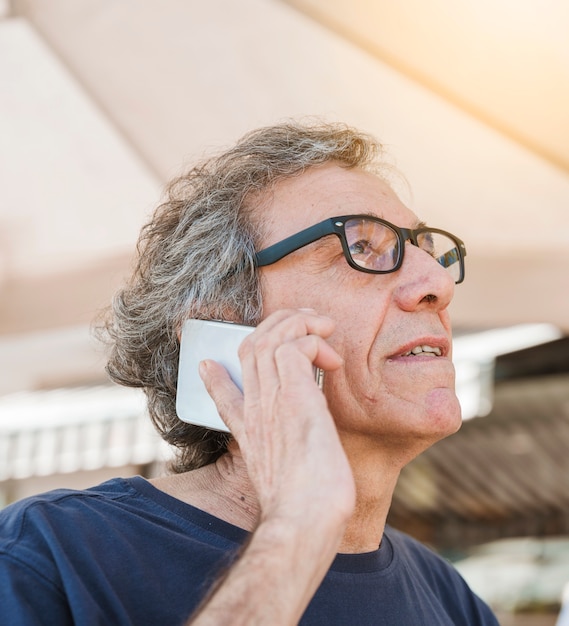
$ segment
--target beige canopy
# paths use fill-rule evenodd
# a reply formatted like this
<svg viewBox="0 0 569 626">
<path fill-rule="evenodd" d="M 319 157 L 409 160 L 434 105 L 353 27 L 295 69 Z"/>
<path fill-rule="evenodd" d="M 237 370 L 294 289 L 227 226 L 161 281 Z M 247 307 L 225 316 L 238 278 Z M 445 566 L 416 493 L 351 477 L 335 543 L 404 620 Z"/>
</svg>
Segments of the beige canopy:
<svg viewBox="0 0 569 626">
<path fill-rule="evenodd" d="M 78 327 L 85 328 L 128 270 L 137 232 L 158 200 L 163 183 L 201 153 L 229 143 L 250 128 L 292 116 L 318 116 L 359 126 L 378 135 L 409 182 L 402 197 L 424 220 L 455 232 L 467 242 L 467 281 L 457 289 L 453 313 L 457 328 L 500 326 L 524 322 L 547 322 L 569 330 L 569 235 L 564 222 L 569 203 L 569 76 L 566 3 L 556 2 L 541 4 L 482 1 L 475 3 L 401 1 L 296 0 L 288 3 L 276 0 L 148 0 L 21 0 L 8 3 L 0 28 L 0 336 Z M 57 378 L 53 366 L 43 379 Z"/>
</svg>

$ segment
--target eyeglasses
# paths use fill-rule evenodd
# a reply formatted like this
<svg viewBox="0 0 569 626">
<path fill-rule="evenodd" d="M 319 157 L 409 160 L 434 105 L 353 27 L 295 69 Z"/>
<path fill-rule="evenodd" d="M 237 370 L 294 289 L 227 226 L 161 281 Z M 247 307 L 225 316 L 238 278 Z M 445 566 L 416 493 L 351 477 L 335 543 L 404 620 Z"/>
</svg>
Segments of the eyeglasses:
<svg viewBox="0 0 569 626">
<path fill-rule="evenodd" d="M 375 216 L 363 215 L 349 215 L 329 218 L 266 248 L 256 254 L 256 263 L 258 267 L 271 265 L 289 254 L 326 236 L 334 234 L 340 238 L 344 255 L 349 265 L 359 271 L 377 274 L 385 274 L 397 271 L 401 266 L 404 258 L 405 242 L 409 241 L 414 245 L 426 252 L 450 274 L 457 285 L 464 280 L 464 258 L 466 254 L 465 245 L 459 238 L 444 230 L 423 226 L 416 229 L 401 228 Z"/>
</svg>

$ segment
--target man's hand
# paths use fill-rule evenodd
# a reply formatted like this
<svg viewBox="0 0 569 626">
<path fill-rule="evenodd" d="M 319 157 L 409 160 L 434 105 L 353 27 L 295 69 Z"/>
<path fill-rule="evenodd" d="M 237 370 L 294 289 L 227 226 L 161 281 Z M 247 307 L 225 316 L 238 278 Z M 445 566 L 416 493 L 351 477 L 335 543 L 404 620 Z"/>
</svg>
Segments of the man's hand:
<svg viewBox="0 0 569 626">
<path fill-rule="evenodd" d="M 232 623 L 297 623 L 335 555 L 346 525 L 355 507 L 355 488 L 352 473 L 324 395 L 314 380 L 313 365 L 329 371 L 342 366 L 342 359 L 325 340 L 335 330 L 333 321 L 308 310 L 295 311 L 283 310 L 271 315 L 244 341 L 240 349 L 244 394 L 234 385 L 224 368 L 209 360 L 201 368 L 202 377 L 222 417 L 237 441 L 260 506 L 259 523 L 246 550 L 226 579 L 200 613 L 196 623 L 218 623 L 227 615 Z"/>
</svg>

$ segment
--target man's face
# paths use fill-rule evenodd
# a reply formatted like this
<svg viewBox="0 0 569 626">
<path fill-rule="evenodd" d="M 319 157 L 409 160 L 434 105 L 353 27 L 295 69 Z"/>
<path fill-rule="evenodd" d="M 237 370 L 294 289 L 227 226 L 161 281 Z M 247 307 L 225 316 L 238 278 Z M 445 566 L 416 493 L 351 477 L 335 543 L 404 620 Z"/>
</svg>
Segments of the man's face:
<svg viewBox="0 0 569 626">
<path fill-rule="evenodd" d="M 394 454 L 397 449 L 411 457 L 435 441 L 456 431 L 460 425 L 460 408 L 454 392 L 454 368 L 451 362 L 451 329 L 447 308 L 454 293 L 454 282 L 447 272 L 427 253 L 407 242 L 402 267 L 396 272 L 381 275 L 362 273 L 350 267 L 343 256 L 340 240 L 333 235 L 300 249 L 274 264 L 261 269 L 264 316 L 282 308 L 312 308 L 336 321 L 336 330 L 328 341 L 345 360 L 342 369 L 326 373 L 324 391 L 345 446 L 384 446 Z M 419 220 L 397 197 L 387 184 L 371 174 L 328 164 L 313 168 L 299 176 L 279 183 L 263 209 L 268 226 L 263 248 L 329 217 L 352 214 L 374 214 L 400 227 L 415 228 Z M 416 355 L 408 353 L 419 345 L 440 349 L 441 357 L 427 351 Z"/>
</svg>

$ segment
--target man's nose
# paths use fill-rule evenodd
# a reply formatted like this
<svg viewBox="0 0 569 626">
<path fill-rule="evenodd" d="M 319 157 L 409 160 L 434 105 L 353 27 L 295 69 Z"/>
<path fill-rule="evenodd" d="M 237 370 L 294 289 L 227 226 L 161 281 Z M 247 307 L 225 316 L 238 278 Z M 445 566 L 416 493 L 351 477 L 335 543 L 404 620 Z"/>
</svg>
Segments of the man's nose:
<svg viewBox="0 0 569 626">
<path fill-rule="evenodd" d="M 400 307 L 405 310 L 411 311 L 421 307 L 433 308 L 437 310 L 442 310 L 449 306 L 454 294 L 455 283 L 450 273 L 427 252 L 414 245 L 411 241 L 407 241 L 403 263 L 399 271 L 400 277 L 400 282 L 396 292 L 396 298 Z"/>
</svg>

